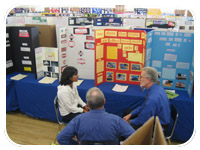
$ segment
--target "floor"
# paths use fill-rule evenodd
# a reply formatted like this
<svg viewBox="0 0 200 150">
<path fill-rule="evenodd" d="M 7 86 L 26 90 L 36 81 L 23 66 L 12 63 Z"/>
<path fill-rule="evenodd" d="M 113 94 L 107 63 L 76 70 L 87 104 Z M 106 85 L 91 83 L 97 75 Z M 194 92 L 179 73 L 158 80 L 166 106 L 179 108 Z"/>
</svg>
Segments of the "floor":
<svg viewBox="0 0 200 150">
<path fill-rule="evenodd" d="M 57 134 L 58 124 L 54 122 L 49 121 L 44 119 L 39 119 L 32 117 L 29 116 L 19 111 L 14 111 L 16 112 L 10 112 L 6 114 L 6 123 L 7 133 L 11 140 L 18 144 L 23 145 L 50 145 L 53 143 L 55 143 L 55 138 Z M 172 141 L 172 145 L 182 144 L 182 142 L 178 141 Z"/>
<path fill-rule="evenodd" d="M 7 133 L 11 140 L 18 144 L 25 145 L 49 145 L 53 143 L 51 142 L 54 142 L 56 135 L 58 127 L 58 124 L 54 122 L 52 122 L 45 120 L 34 118 L 20 112 L 14 112 L 10 113 L 7 113 L 6 116 L 6 123 Z"/>
</svg>

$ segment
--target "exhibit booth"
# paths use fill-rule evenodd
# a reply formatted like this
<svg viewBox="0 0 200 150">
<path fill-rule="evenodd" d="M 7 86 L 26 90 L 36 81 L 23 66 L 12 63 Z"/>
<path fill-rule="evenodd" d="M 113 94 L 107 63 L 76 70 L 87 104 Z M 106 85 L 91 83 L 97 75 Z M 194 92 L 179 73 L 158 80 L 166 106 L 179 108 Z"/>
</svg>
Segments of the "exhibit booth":
<svg viewBox="0 0 200 150">
<path fill-rule="evenodd" d="M 63 69 L 68 66 L 73 66 L 77 68 L 81 83 L 78 86 L 79 95 L 85 101 L 86 91 L 92 87 L 96 86 L 102 90 L 105 95 L 106 101 L 105 108 L 107 112 L 117 115 L 122 117 L 124 112 L 127 108 L 135 108 L 139 106 L 144 102 L 146 93 L 140 86 L 140 75 L 143 67 L 148 66 L 155 67 L 159 73 L 159 84 L 168 90 L 176 94 L 176 98 L 169 98 L 170 103 L 175 105 L 179 113 L 177 124 L 172 138 L 176 140 L 187 141 L 192 136 L 194 128 L 194 34 L 189 32 L 161 31 L 156 29 L 138 28 L 134 29 L 136 26 L 131 25 L 131 19 L 123 23 L 121 18 L 117 21 L 110 19 L 106 20 L 96 18 L 96 21 L 90 18 L 64 17 L 57 18 L 49 17 L 41 17 L 37 18 L 29 17 L 20 17 L 8 22 L 20 23 L 20 27 L 11 26 L 6 28 L 6 111 L 13 111 L 18 109 L 22 112 L 34 117 L 39 118 L 56 121 L 56 113 L 54 109 L 54 99 L 57 94 L 57 88 Z M 144 25 L 144 19 L 134 20 L 138 22 L 138 26 Z M 116 23 L 121 25 L 116 27 Z M 96 12 L 101 11 L 93 9 Z"/>
</svg>

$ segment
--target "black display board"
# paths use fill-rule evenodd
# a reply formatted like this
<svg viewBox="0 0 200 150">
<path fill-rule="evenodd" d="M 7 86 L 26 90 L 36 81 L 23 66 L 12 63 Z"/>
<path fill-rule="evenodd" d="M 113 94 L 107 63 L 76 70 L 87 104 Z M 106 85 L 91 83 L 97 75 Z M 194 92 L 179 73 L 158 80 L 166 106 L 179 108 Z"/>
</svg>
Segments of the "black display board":
<svg viewBox="0 0 200 150">
<path fill-rule="evenodd" d="M 14 66 L 14 70 L 18 72 L 27 72 L 34 73 L 36 72 L 35 61 L 35 54 L 34 49 L 38 47 L 39 47 L 39 34 L 38 27 L 12 27 L 10 32 L 12 44 L 13 62 Z"/>
<path fill-rule="evenodd" d="M 68 21 L 68 25 L 71 26 L 82 26 L 89 25 L 93 25 L 93 18 L 91 17 L 69 17 Z"/>
<path fill-rule="evenodd" d="M 14 72 L 13 55 L 12 46 L 10 35 L 11 29 L 10 27 L 6 27 L 6 74 L 8 74 Z"/>
</svg>

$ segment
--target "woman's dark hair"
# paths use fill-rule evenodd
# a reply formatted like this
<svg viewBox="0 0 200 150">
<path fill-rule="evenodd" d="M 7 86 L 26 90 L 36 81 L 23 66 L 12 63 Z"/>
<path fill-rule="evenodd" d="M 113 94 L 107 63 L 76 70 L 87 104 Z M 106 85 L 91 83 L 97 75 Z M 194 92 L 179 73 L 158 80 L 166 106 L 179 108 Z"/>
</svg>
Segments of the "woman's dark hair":
<svg viewBox="0 0 200 150">
<path fill-rule="evenodd" d="M 73 75 L 77 75 L 78 73 L 78 71 L 75 67 L 69 66 L 67 67 L 63 70 L 61 77 L 60 84 L 61 85 L 68 85 L 72 83 L 72 81 L 70 79 Z"/>
</svg>

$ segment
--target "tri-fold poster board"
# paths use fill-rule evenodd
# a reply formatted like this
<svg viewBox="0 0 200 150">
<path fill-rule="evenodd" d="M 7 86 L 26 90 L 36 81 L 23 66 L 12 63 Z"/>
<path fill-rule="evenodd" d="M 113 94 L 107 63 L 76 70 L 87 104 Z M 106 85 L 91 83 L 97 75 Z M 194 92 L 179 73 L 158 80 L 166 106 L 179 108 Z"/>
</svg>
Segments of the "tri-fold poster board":
<svg viewBox="0 0 200 150">
<path fill-rule="evenodd" d="M 188 91 L 189 95 L 191 95 L 193 90 L 194 76 L 194 34 L 192 33 L 177 32 L 163 31 L 159 31 L 153 30 L 155 31 L 148 32 L 147 41 L 146 56 L 146 60 L 145 65 L 147 66 L 151 66 L 157 69 L 159 73 L 159 77 L 160 85 L 166 88 L 178 90 L 184 90 Z"/>
<path fill-rule="evenodd" d="M 58 54 L 58 48 L 44 47 L 39 47 L 35 49 L 36 67 L 36 79 L 39 79 L 44 76 L 46 77 L 57 78 L 59 77 L 59 71 Z"/>
<path fill-rule="evenodd" d="M 140 85 L 139 79 L 140 79 L 141 70 L 144 66 L 145 61 L 146 39 L 146 32 L 144 31 L 135 30 L 107 29 L 102 29 L 100 30 L 96 30 L 95 33 L 95 85 L 98 85 L 104 82 L 109 82 L 124 83 Z"/>
</svg>

